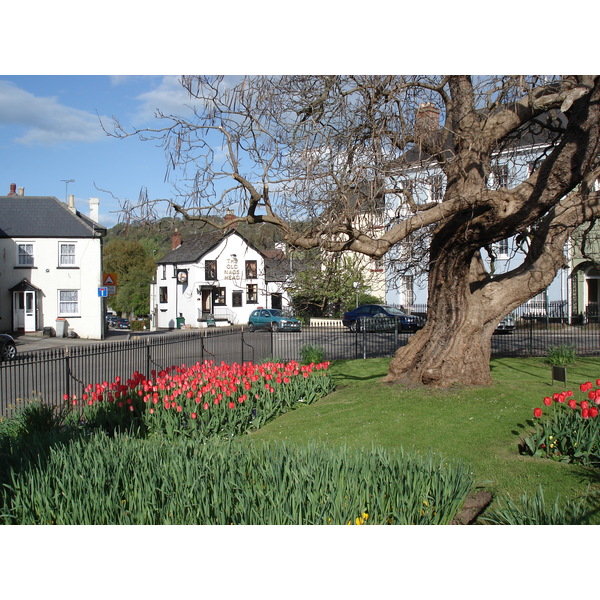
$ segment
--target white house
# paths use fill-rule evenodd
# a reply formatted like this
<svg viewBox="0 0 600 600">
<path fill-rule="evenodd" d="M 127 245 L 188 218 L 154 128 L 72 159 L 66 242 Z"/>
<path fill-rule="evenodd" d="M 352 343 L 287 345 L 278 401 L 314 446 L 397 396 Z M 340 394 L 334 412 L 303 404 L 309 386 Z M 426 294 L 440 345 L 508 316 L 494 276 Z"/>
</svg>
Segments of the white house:
<svg viewBox="0 0 600 600">
<path fill-rule="evenodd" d="M 68 205 L 53 197 L 25 196 L 22 188 L 17 191 L 14 183 L 8 196 L 0 196 L 0 331 L 20 333 L 35 332 L 51 328 L 64 337 L 71 331 L 81 338 L 104 339 L 104 305 L 97 289 L 102 285 L 102 239 L 106 234 L 106 228 L 98 224 L 98 199 L 90 199 L 90 216 L 85 216 L 75 209 L 73 195 Z"/>
<path fill-rule="evenodd" d="M 400 306 L 424 308 L 427 302 L 427 256 L 420 256 L 416 260 L 410 243 L 400 244 L 391 250 L 386 257 L 386 303 Z M 487 184 L 491 188 L 511 188 L 527 178 L 535 167 L 534 158 L 540 154 L 540 149 L 548 146 L 548 139 L 539 135 L 527 134 L 518 140 L 517 144 L 498 152 L 494 158 L 494 165 Z M 408 184 L 413 195 L 420 203 L 443 201 L 445 182 L 440 167 L 417 147 L 407 152 L 406 159 L 407 166 L 390 185 L 399 189 Z M 543 313 L 550 310 L 550 305 L 564 317 L 571 315 L 571 284 L 568 267 L 560 270 L 555 279 L 545 292 L 528 301 L 532 312 Z M 513 269 L 523 261 L 525 255 L 519 239 L 512 237 L 496 243 L 491 249 L 481 251 L 488 272 L 499 274 Z M 439 111 L 431 105 L 423 105 L 419 110 L 432 127 L 439 128 Z M 395 212 L 399 218 L 406 217 L 395 198 L 395 204 L 390 203 L 386 206 L 388 217 L 393 221 Z M 565 248 L 568 259 L 571 249 Z"/>
<path fill-rule="evenodd" d="M 224 233 L 213 230 L 183 241 L 177 232 L 173 237 L 172 250 L 157 263 L 156 283 L 151 284 L 150 305 L 154 329 L 171 329 L 182 326 L 203 327 L 215 321 L 215 325 L 242 324 L 247 323 L 250 313 L 258 307 L 271 308 L 288 308 L 290 300 L 286 287 L 290 274 L 289 260 L 281 250 L 261 251 L 233 228 Z"/>
</svg>

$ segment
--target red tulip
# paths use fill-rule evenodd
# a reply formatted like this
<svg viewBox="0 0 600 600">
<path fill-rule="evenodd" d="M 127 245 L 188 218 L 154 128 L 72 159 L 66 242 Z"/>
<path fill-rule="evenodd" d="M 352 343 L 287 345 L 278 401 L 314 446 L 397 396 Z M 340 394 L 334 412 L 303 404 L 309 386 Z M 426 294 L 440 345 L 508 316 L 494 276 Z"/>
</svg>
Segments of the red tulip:
<svg viewBox="0 0 600 600">
<path fill-rule="evenodd" d="M 584 400 L 585 401 L 581 401 L 580 405 L 582 409 L 586 409 L 589 408 L 589 404 L 588 402 Z"/>
<path fill-rule="evenodd" d="M 192 419 L 196 419 L 197 418 L 197 414 L 195 413 L 191 413 L 191 415 L 190 415 Z"/>
<path fill-rule="evenodd" d="M 583 408 L 581 412 L 581 414 L 582 418 L 586 419 L 589 418 L 589 409 L 585 408 Z"/>
<path fill-rule="evenodd" d="M 533 413 L 535 418 L 540 418 L 542 415 L 542 410 L 539 408 L 535 408 Z"/>
<path fill-rule="evenodd" d="M 552 399 L 549 397 L 545 397 L 544 399 L 544 403 L 546 406 L 550 406 L 552 402 Z"/>
<path fill-rule="evenodd" d="M 568 402 L 568 406 L 572 409 L 576 409 L 577 408 L 577 404 L 575 400 L 571 400 Z"/>
<path fill-rule="evenodd" d="M 594 406 L 589 409 L 589 416 L 593 418 L 597 417 L 599 413 L 599 409 Z"/>
</svg>

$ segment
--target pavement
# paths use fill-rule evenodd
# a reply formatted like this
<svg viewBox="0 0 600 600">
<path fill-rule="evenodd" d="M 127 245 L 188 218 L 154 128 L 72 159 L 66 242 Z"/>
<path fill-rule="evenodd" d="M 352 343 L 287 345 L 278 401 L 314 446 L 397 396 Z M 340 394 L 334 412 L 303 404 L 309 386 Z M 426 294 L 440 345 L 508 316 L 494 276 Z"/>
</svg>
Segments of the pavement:
<svg viewBox="0 0 600 600">
<path fill-rule="evenodd" d="M 133 332 L 129 330 L 118 330 L 108 329 L 103 340 L 92 339 L 44 336 L 42 332 L 28 333 L 9 333 L 15 340 L 18 353 L 30 352 L 75 346 L 79 346 L 110 343 L 114 342 L 123 341 L 137 337 L 169 333 L 165 331 L 156 332 L 150 331 Z"/>
</svg>

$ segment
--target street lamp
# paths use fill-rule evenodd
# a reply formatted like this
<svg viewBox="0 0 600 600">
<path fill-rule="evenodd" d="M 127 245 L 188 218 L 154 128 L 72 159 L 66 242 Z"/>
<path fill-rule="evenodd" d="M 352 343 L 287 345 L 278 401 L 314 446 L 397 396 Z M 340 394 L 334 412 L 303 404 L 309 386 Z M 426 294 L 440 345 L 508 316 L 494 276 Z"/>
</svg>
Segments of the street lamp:
<svg viewBox="0 0 600 600">
<path fill-rule="evenodd" d="M 65 184 L 65 202 L 68 202 L 68 184 L 72 182 L 74 182 L 76 181 L 72 179 L 68 179 L 66 180 L 60 180 L 63 181 Z"/>
<path fill-rule="evenodd" d="M 353 284 L 354 290 L 355 288 L 356 300 L 356 308 L 358 308 L 359 287 L 359 283 L 358 281 L 354 281 Z"/>
</svg>

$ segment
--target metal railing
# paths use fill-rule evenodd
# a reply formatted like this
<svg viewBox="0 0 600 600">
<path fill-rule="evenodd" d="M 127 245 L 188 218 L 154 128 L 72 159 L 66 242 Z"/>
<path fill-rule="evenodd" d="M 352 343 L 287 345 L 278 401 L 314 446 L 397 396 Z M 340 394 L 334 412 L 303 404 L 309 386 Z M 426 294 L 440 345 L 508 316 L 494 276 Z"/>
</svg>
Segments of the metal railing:
<svg viewBox="0 0 600 600">
<path fill-rule="evenodd" d="M 113 381 L 118 376 L 125 382 L 136 371 L 152 377 L 152 371 L 159 371 L 171 366 L 189 365 L 208 360 L 216 362 L 262 362 L 267 359 L 285 361 L 301 359 L 303 347 L 312 346 L 322 349 L 325 360 L 348 360 L 392 356 L 397 349 L 405 345 L 413 334 L 397 330 L 387 331 L 368 331 L 366 327 L 357 332 L 352 332 L 337 320 L 320 320 L 318 325 L 305 325 L 301 332 L 245 331 L 243 327 L 214 328 L 172 332 L 167 334 L 141 334 L 128 341 L 108 342 L 18 354 L 15 360 L 0 363 L 0 416 L 8 416 L 22 399 L 39 399 L 46 403 L 57 405 L 62 404 L 64 395 L 81 394 L 86 385 Z M 492 339 L 492 357 L 515 357 L 546 356 L 549 346 L 564 345 L 574 346 L 578 356 L 600 356 L 600 325 L 596 320 L 579 326 L 558 321 L 517 319 L 514 333 L 494 335 Z"/>
</svg>

